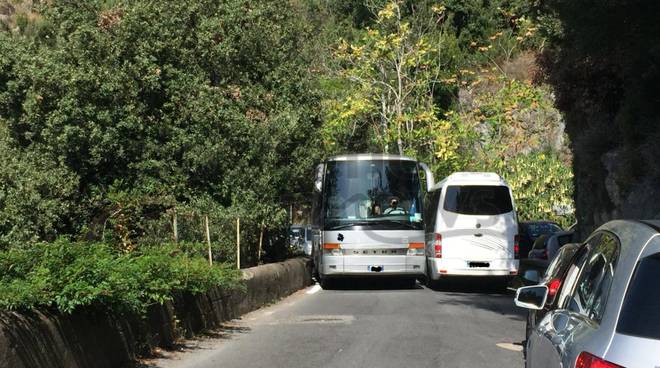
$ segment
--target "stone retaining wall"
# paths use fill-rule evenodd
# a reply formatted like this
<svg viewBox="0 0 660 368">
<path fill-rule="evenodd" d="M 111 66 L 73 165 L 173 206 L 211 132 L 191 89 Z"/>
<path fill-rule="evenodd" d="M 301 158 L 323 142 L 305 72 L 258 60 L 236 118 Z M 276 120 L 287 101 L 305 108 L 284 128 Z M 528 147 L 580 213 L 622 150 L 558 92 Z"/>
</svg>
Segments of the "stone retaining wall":
<svg viewBox="0 0 660 368">
<path fill-rule="evenodd" d="M 44 368 L 48 367 L 77 368 L 91 367 L 100 368 L 131 367 L 138 356 L 147 355 L 153 347 L 172 348 L 178 339 L 191 337 L 203 331 L 218 327 L 221 323 L 271 303 L 311 284 L 310 260 L 299 258 L 242 270 L 246 291 L 226 291 L 216 288 L 199 295 L 186 294 L 176 295 L 173 301 L 150 308 L 146 320 L 130 315 L 112 315 L 102 311 L 91 309 L 80 310 L 70 315 L 62 314 L 55 311 L 33 311 L 25 313 L 9 312 L 0 312 L 0 368 Z"/>
</svg>

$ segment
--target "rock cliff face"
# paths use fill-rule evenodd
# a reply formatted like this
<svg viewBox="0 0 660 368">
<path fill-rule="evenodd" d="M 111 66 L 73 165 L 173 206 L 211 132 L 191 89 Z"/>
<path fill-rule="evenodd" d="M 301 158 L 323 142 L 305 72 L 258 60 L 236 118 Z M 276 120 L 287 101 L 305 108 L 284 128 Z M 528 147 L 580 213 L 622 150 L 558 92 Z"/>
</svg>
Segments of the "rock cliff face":
<svg viewBox="0 0 660 368">
<path fill-rule="evenodd" d="M 557 106 L 564 114 L 574 160 L 576 214 L 579 224 L 579 231 L 582 238 L 603 222 L 613 219 L 660 219 L 660 56 L 660 26 L 656 20 L 660 13 L 660 3 L 622 1 L 600 5 L 593 9 L 580 2 L 566 2 L 551 0 L 552 5 L 562 23 L 563 33 L 553 48 L 547 50 L 541 61 L 548 82 L 553 85 L 557 95 Z M 588 13 L 589 17 L 579 15 Z"/>
<path fill-rule="evenodd" d="M 34 6 L 39 4 L 39 1 L 27 0 L 0 0 L 0 31 L 5 30 L 14 30 L 17 26 L 17 17 L 22 17 L 25 19 L 31 19 L 35 17 L 35 13 L 33 11 Z"/>
</svg>

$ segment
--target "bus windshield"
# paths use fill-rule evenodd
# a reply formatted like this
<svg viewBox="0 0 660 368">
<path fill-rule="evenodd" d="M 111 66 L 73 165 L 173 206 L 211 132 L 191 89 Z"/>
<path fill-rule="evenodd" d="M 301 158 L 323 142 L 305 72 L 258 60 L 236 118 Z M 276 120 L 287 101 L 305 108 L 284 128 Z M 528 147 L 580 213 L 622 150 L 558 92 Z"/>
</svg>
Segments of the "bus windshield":
<svg viewBox="0 0 660 368">
<path fill-rule="evenodd" d="M 416 162 L 401 160 L 357 160 L 355 161 L 331 161 L 326 166 L 324 190 L 324 228 L 328 230 L 347 228 L 358 226 L 362 228 L 390 230 L 423 229 L 421 194 L 421 187 Z"/>
</svg>

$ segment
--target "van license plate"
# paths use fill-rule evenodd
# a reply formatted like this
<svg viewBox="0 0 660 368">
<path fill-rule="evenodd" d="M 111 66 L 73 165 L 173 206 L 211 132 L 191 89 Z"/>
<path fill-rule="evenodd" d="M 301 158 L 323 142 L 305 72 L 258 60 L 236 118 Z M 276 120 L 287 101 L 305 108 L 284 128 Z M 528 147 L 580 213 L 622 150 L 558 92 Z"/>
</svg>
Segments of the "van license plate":
<svg viewBox="0 0 660 368">
<path fill-rule="evenodd" d="M 468 266 L 471 268 L 488 268 L 489 266 L 489 262 L 468 262 Z"/>
<path fill-rule="evenodd" d="M 383 271 L 384 268 L 381 264 L 380 266 L 370 266 L 368 267 L 369 271 L 374 272 L 379 272 Z"/>
</svg>

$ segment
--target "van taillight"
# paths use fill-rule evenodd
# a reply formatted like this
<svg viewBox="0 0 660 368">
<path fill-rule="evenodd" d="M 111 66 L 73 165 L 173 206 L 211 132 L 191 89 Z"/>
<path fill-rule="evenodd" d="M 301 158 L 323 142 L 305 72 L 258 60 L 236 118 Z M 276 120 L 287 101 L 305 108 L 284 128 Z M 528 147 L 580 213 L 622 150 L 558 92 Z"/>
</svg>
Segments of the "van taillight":
<svg viewBox="0 0 660 368">
<path fill-rule="evenodd" d="M 441 234 L 437 233 L 435 234 L 434 249 L 435 258 L 442 258 L 442 238 Z"/>
<path fill-rule="evenodd" d="M 520 259 L 520 247 L 519 245 L 520 235 L 515 235 L 514 238 L 514 259 Z"/>
<path fill-rule="evenodd" d="M 582 352 L 578 357 L 576 361 L 575 368 L 624 368 L 620 366 L 597 357 L 591 354 L 586 352 Z"/>
</svg>

